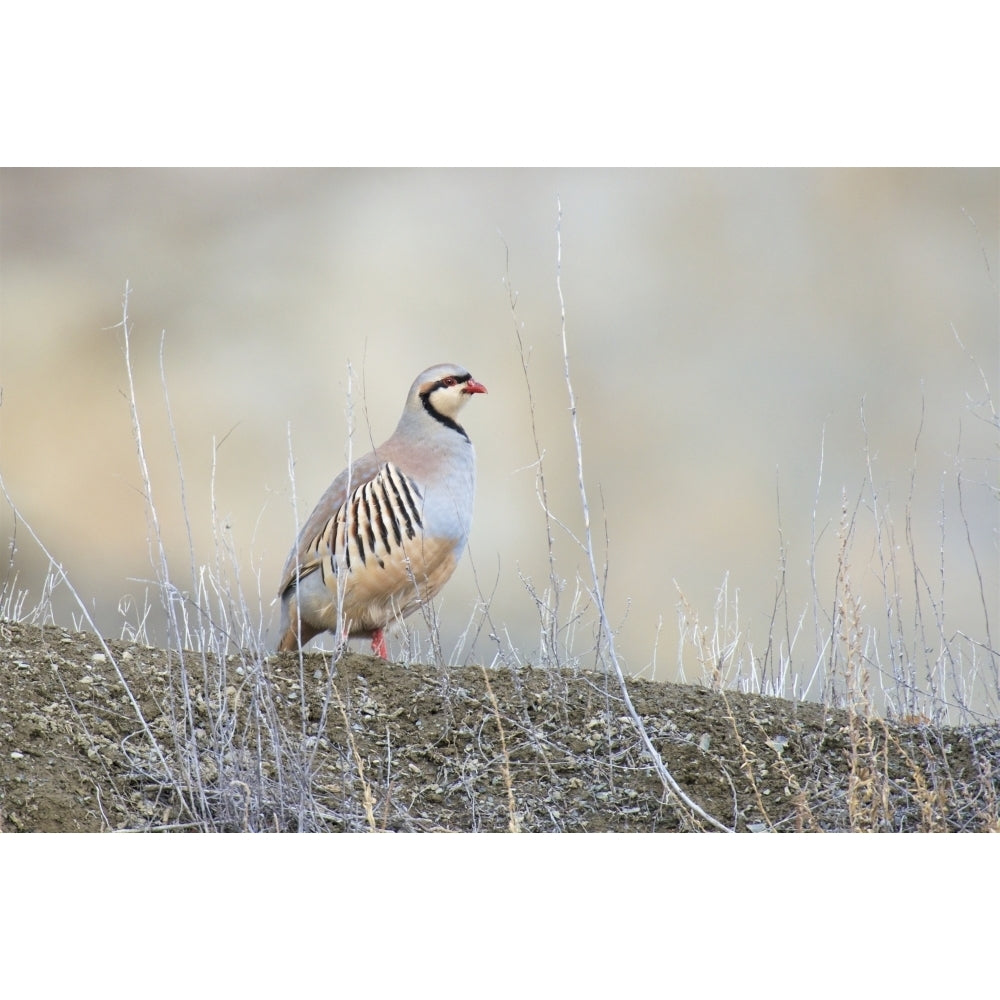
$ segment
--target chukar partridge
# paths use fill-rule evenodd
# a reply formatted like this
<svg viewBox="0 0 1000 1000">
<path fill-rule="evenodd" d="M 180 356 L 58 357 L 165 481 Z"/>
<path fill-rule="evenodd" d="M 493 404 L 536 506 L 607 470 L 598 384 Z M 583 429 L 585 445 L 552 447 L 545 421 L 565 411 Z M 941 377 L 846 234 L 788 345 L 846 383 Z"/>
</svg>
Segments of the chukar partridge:
<svg viewBox="0 0 1000 1000">
<path fill-rule="evenodd" d="M 384 629 L 394 620 L 406 617 L 434 597 L 453 573 L 468 539 L 474 498 L 475 460 L 473 445 L 455 417 L 472 395 L 488 391 L 462 367 L 443 363 L 424 370 L 414 381 L 395 432 L 387 441 L 346 468 L 327 489 L 303 527 L 284 568 L 279 594 L 282 605 L 280 651 L 296 650 L 321 632 L 343 630 L 343 637 L 371 638 L 374 654 L 387 658 Z"/>
</svg>

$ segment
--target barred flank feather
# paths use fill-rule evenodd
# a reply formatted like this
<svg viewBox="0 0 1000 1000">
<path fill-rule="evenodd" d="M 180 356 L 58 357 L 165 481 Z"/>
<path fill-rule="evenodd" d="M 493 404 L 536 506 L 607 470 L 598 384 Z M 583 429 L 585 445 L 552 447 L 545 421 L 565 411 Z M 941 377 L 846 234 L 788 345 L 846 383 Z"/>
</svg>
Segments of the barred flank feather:
<svg viewBox="0 0 1000 1000">
<path fill-rule="evenodd" d="M 422 525 L 418 503 L 421 498 L 420 489 L 390 463 L 386 462 L 374 479 L 357 487 L 349 500 L 341 505 L 335 516 L 329 519 L 309 546 L 316 558 L 329 564 L 328 570 L 335 574 L 340 561 L 349 572 L 354 561 L 366 565 L 370 556 L 384 568 L 386 558 L 392 557 L 403 545 L 405 539 L 413 539 Z"/>
</svg>

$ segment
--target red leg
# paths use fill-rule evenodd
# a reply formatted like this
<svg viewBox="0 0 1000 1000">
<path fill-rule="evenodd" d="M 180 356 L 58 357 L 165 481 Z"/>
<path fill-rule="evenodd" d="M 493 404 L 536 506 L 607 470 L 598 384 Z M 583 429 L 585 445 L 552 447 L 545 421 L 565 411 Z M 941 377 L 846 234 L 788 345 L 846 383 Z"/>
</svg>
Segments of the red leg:
<svg viewBox="0 0 1000 1000">
<path fill-rule="evenodd" d="M 385 660 L 388 660 L 388 651 L 383 629 L 379 628 L 374 631 L 372 635 L 372 650 L 373 654 Z"/>
</svg>

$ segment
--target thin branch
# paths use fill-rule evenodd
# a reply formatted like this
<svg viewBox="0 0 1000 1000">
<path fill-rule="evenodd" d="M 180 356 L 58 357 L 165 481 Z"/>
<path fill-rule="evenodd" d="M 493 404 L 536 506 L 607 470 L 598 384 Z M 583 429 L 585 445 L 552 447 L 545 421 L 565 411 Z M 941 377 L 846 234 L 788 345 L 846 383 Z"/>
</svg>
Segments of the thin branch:
<svg viewBox="0 0 1000 1000">
<path fill-rule="evenodd" d="M 593 584 L 592 594 L 606 638 L 609 659 L 617 678 L 626 708 L 663 785 L 694 813 L 714 828 L 724 832 L 734 832 L 710 815 L 688 797 L 664 763 L 661 756 L 654 746 L 629 694 L 625 677 L 615 648 L 615 635 L 608 618 L 601 586 L 601 578 L 595 561 L 588 500 L 584 477 L 582 441 L 578 418 L 576 399 L 570 372 L 565 303 L 561 283 L 562 248 L 561 237 L 562 203 L 557 197 L 557 215 L 556 238 L 557 242 L 556 283 L 560 312 L 560 325 L 564 378 L 568 393 L 572 427 L 576 454 L 577 481 L 584 523 L 585 551 Z"/>
</svg>

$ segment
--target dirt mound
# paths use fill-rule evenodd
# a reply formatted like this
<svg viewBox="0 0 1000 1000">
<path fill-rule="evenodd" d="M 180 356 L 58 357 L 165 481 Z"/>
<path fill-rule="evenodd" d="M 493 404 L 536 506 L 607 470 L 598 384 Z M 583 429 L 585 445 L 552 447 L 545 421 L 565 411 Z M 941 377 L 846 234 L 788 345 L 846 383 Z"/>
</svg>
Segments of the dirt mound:
<svg viewBox="0 0 1000 1000">
<path fill-rule="evenodd" d="M 572 669 L 449 667 L 394 664 L 350 653 L 332 667 L 328 655 L 217 658 L 111 642 L 87 634 L 0 621 L 0 825 L 4 831 L 231 830 L 669 831 L 711 828 L 666 789 L 613 677 Z M 649 740 L 684 793 L 720 824 L 735 830 L 983 830 L 1000 828 L 1000 726 L 942 730 L 925 724 L 897 725 L 818 705 L 636 680 L 628 688 Z"/>
</svg>

